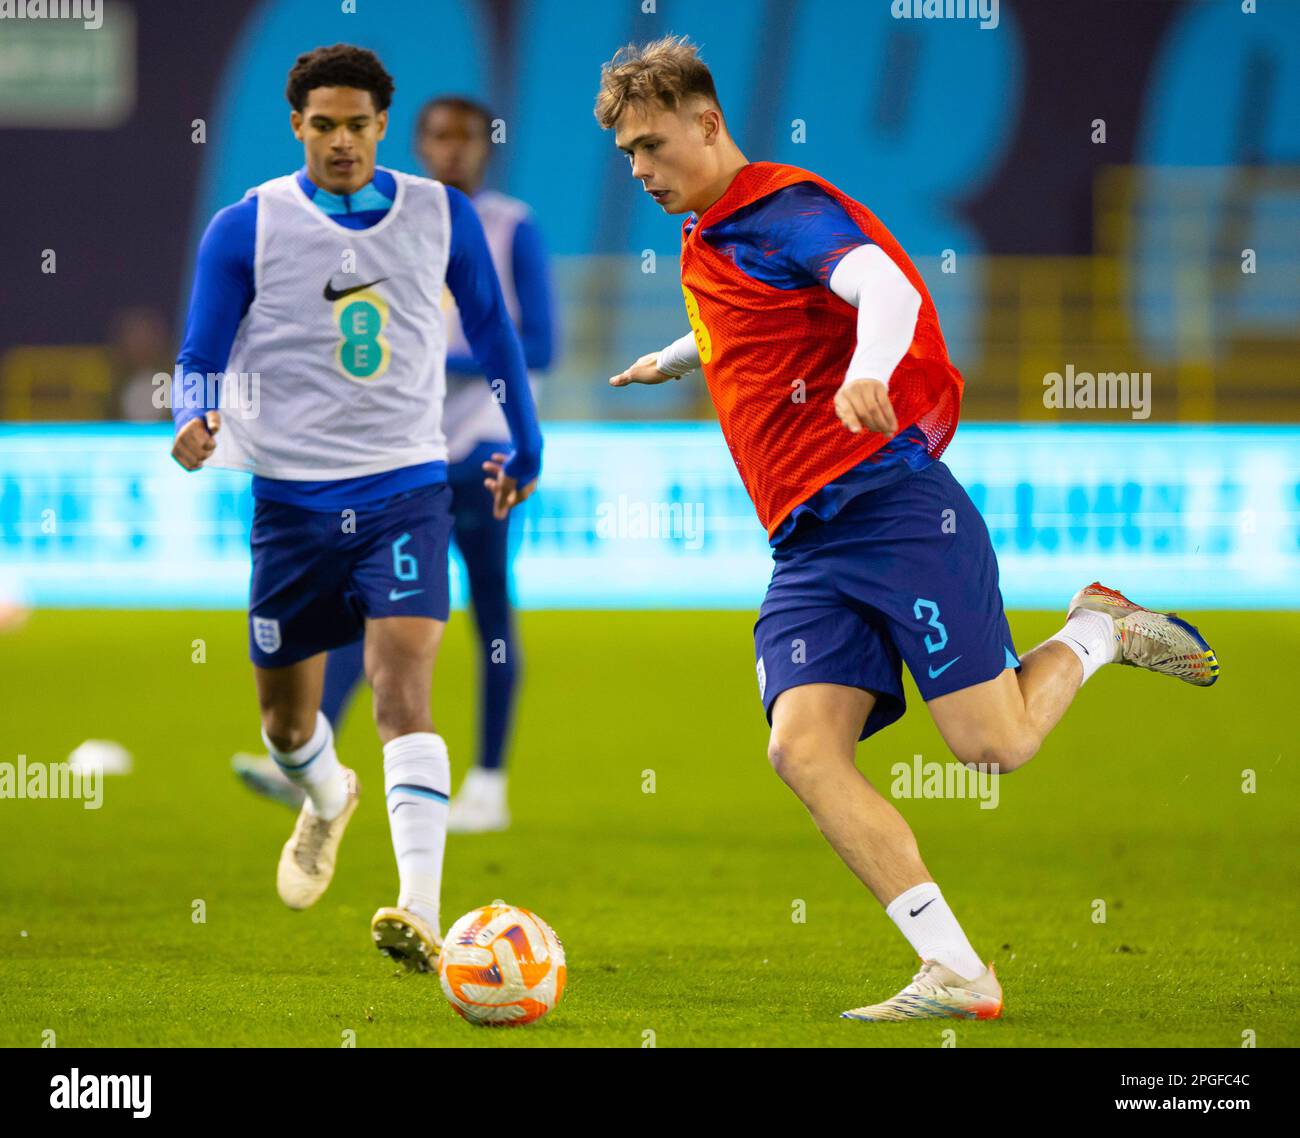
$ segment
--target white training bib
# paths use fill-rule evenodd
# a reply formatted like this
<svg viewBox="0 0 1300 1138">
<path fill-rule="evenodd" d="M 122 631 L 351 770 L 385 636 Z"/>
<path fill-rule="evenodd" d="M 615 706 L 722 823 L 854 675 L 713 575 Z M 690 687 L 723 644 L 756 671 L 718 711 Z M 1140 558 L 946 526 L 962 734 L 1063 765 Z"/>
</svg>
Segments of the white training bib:
<svg viewBox="0 0 1300 1138">
<path fill-rule="evenodd" d="M 466 458 L 479 442 L 509 440 L 510 434 L 505 417 L 486 380 L 477 376 L 452 375 L 448 377 L 443 419 L 450 463 Z M 483 190 L 471 200 L 482 224 L 492 261 L 499 279 L 508 313 L 518 328 L 521 318 L 521 310 L 513 270 L 513 244 L 517 226 L 529 216 L 529 209 L 522 201 L 491 190 Z M 472 351 L 464 336 L 458 311 L 449 291 L 444 291 L 444 301 L 449 355 L 471 355 Z"/>
<path fill-rule="evenodd" d="M 225 413 L 211 464 L 287 480 L 332 480 L 377 473 L 448 457 L 442 426 L 446 345 L 442 303 L 450 241 L 450 218 L 446 189 L 440 182 L 392 171 L 397 193 L 386 217 L 367 230 L 340 227 L 304 195 L 294 174 L 274 179 L 248 191 L 258 197 L 255 267 L 255 297 L 236 334 L 226 371 L 257 376 L 258 415 L 247 418 Z"/>
</svg>

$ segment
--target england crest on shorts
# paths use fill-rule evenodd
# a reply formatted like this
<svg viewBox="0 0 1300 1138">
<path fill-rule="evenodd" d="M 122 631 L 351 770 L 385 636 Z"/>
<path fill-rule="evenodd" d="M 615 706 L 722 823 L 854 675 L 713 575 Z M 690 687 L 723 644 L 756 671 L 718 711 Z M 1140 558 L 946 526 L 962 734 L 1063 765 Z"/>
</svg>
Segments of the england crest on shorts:
<svg viewBox="0 0 1300 1138">
<path fill-rule="evenodd" d="M 254 640 L 258 648 L 265 653 L 272 654 L 280 648 L 282 643 L 279 619 L 252 616 Z"/>
<path fill-rule="evenodd" d="M 765 697 L 766 679 L 764 659 L 760 656 L 757 661 L 756 669 L 761 701 Z"/>
</svg>

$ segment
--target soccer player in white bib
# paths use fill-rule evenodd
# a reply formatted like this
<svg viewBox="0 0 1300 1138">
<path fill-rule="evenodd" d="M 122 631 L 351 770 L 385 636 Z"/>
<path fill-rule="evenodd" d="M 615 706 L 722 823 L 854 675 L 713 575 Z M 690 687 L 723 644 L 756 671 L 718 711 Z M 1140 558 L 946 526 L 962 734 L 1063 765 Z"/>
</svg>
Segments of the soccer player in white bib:
<svg viewBox="0 0 1300 1138">
<path fill-rule="evenodd" d="M 174 390 L 175 458 L 188 471 L 209 464 L 251 472 L 255 507 L 251 540 L 250 639 L 265 743 L 281 771 L 307 794 L 295 828 L 282 850 L 277 877 L 279 895 L 292 909 L 312 906 L 330 884 L 341 838 L 359 798 L 358 778 L 335 754 L 332 729 L 320 709 L 326 652 L 364 636 L 364 667 L 374 692 L 375 722 L 383 749 L 386 802 L 399 876 L 398 904 L 379 908 L 370 923 L 376 947 L 416 971 L 433 970 L 441 944 L 439 905 L 450 774 L 446 744 L 435 731 L 430 712 L 432 670 L 448 612 L 448 544 L 452 523 L 442 411 L 445 392 L 446 322 L 441 306 L 444 287 L 455 297 L 470 347 L 497 395 L 513 443 L 481 464 L 497 518 L 531 494 L 540 471 L 542 443 L 522 352 L 476 213 L 465 194 L 439 182 L 375 166 L 395 85 L 373 52 L 342 44 L 301 55 L 289 75 L 290 124 L 306 153 L 302 170 L 261 184 L 213 218 L 202 241 Z M 255 384 L 255 415 L 218 411 L 211 386 L 193 379 L 225 373 L 221 384 Z"/>
<path fill-rule="evenodd" d="M 480 650 L 479 740 L 477 757 L 448 809 L 448 832 L 469 833 L 499 831 L 508 828 L 506 754 L 522 667 L 522 654 L 511 598 L 511 517 L 495 518 L 492 498 L 482 485 L 481 464 L 508 447 L 509 427 L 465 335 L 454 297 L 448 289 L 443 298 L 447 324 L 447 387 L 442 423 L 448 449 L 448 480 L 452 493 L 453 539 L 463 559 Z M 427 101 L 417 119 L 416 145 L 428 175 L 468 195 L 480 217 L 508 311 L 518 328 L 530 375 L 547 369 L 554 353 L 554 304 L 547 259 L 539 231 L 525 202 L 483 187 L 491 152 L 492 115 L 484 106 L 464 97 L 444 94 Z M 361 640 L 329 652 L 326 664 L 321 709 L 336 733 L 364 674 Z M 231 759 L 235 771 L 252 791 L 298 810 L 303 795 L 270 758 L 241 751 Z"/>
</svg>

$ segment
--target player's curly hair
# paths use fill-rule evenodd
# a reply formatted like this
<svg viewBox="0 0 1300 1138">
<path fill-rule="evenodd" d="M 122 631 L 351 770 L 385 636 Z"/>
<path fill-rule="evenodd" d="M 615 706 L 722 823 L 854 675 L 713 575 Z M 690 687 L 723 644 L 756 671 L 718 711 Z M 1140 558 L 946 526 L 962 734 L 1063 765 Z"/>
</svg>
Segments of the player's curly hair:
<svg viewBox="0 0 1300 1138">
<path fill-rule="evenodd" d="M 704 97 L 721 110 L 712 75 L 700 57 L 696 45 L 686 36 L 667 36 L 643 45 L 629 44 L 620 49 L 601 69 L 601 83 L 593 111 L 603 130 L 613 128 L 628 106 L 641 109 L 651 105 L 674 111 L 691 97 Z"/>
<path fill-rule="evenodd" d="M 356 46 L 341 43 L 326 47 L 320 47 L 299 56 L 289 74 L 285 94 L 292 108 L 301 112 L 305 106 L 309 92 L 317 87 L 345 87 L 370 91 L 377 110 L 384 111 L 390 106 L 395 88 L 393 79 L 373 52 Z"/>
</svg>

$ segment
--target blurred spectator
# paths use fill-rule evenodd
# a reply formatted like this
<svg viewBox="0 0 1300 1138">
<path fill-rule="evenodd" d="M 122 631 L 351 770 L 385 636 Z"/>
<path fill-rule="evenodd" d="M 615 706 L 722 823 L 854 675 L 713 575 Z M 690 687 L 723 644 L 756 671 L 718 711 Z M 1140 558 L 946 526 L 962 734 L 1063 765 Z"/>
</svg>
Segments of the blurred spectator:
<svg viewBox="0 0 1300 1138">
<path fill-rule="evenodd" d="M 175 350 L 166 321 L 156 309 L 148 307 L 134 307 L 121 310 L 114 316 L 109 347 L 112 371 L 112 385 L 109 414 L 114 418 L 135 422 L 165 421 L 170 419 L 169 410 L 155 406 L 155 374 L 171 374 Z"/>
</svg>

